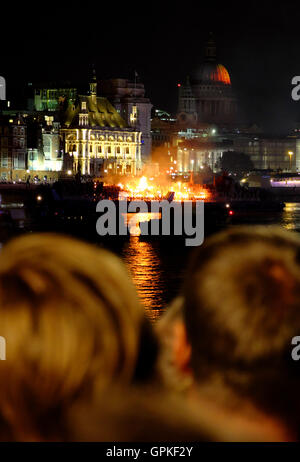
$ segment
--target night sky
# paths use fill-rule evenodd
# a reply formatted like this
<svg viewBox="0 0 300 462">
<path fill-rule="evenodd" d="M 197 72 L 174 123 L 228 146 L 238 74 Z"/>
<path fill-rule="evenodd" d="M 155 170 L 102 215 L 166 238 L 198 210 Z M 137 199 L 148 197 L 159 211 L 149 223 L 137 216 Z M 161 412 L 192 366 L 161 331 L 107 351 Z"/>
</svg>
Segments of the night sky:
<svg viewBox="0 0 300 462">
<path fill-rule="evenodd" d="M 278 5 L 274 2 L 251 1 L 230 3 L 208 2 L 126 2 L 119 6 L 117 2 L 96 3 L 84 2 L 67 6 L 62 2 L 43 2 L 30 9 L 27 5 L 18 6 L 14 3 L 9 11 L 1 16 L 1 37 L 0 75 L 7 77 L 8 99 L 20 99 L 27 82 L 62 80 L 81 82 L 88 80 L 91 63 L 95 64 L 98 78 L 124 77 L 133 79 L 135 68 L 138 73 L 154 106 L 176 113 L 177 103 L 177 83 L 184 81 L 187 74 L 193 75 L 203 58 L 203 47 L 210 31 L 214 33 L 217 43 L 218 61 L 228 68 L 234 88 L 250 123 L 259 123 L 267 133 L 283 133 L 290 129 L 296 120 L 300 120 L 300 102 L 293 102 L 291 98 L 291 78 L 300 74 L 300 6 L 294 2 L 287 0 Z"/>
</svg>

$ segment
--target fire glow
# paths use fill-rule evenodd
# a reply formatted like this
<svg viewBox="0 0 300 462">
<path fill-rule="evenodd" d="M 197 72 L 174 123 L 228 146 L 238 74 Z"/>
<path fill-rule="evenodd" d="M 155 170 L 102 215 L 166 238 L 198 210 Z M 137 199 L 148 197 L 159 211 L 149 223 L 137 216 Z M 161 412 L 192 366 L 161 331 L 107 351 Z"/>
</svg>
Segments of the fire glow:
<svg viewBox="0 0 300 462">
<path fill-rule="evenodd" d="M 117 185 L 127 196 L 131 200 L 137 199 L 154 200 L 161 200 L 165 198 L 167 194 L 171 192 L 175 193 L 174 201 L 194 201 L 199 200 L 206 201 L 209 197 L 209 192 L 200 185 L 178 181 L 177 182 L 165 181 L 160 181 L 153 178 L 147 178 L 145 175 L 137 179 L 130 178 L 128 181 Z"/>
</svg>

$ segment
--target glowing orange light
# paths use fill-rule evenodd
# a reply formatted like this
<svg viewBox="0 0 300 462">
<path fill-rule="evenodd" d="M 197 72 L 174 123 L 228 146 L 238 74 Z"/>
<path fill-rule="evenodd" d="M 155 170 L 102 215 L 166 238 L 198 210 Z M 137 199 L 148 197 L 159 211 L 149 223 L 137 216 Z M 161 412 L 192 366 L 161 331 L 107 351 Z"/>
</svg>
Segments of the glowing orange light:
<svg viewBox="0 0 300 462">
<path fill-rule="evenodd" d="M 217 67 L 216 72 L 214 72 L 214 76 L 213 80 L 221 82 L 225 84 L 230 85 L 231 83 L 229 74 L 227 70 L 223 65 L 219 64 Z"/>
<path fill-rule="evenodd" d="M 171 192 L 173 192 L 175 201 L 180 201 L 190 200 L 194 201 L 199 200 L 209 200 L 211 193 L 201 185 L 187 183 L 180 181 L 175 182 L 166 176 L 160 179 L 155 177 L 147 178 L 146 175 L 138 178 L 134 177 L 128 178 L 117 185 L 120 189 L 120 195 L 129 199 L 130 200 L 138 199 L 147 200 L 160 200 L 165 197 Z M 135 234 L 136 229 L 132 230 Z M 169 170 L 165 173 L 171 173 Z"/>
</svg>

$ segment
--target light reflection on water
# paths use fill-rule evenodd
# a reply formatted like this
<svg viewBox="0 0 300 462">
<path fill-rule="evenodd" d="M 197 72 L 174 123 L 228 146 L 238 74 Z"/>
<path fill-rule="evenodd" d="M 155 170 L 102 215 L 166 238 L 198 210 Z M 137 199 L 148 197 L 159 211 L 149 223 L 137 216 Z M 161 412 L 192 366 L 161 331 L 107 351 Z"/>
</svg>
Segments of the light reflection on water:
<svg viewBox="0 0 300 462">
<path fill-rule="evenodd" d="M 190 251 L 177 241 L 169 237 L 163 239 L 158 236 L 149 240 L 138 237 L 140 235 L 139 223 L 144 222 L 150 222 L 151 219 L 159 219 L 162 214 L 140 213 L 135 214 L 128 214 L 125 218 L 125 223 L 130 223 L 130 237 L 129 241 L 125 242 L 121 250 L 121 256 L 127 267 L 131 275 L 136 287 L 141 301 L 149 317 L 153 320 L 157 319 L 172 298 L 176 296 L 183 278 L 185 262 Z"/>
<path fill-rule="evenodd" d="M 129 241 L 125 243 L 121 251 L 121 255 L 131 274 L 138 291 L 141 301 L 151 319 L 156 319 L 165 308 L 172 298 L 176 296 L 179 290 L 183 278 L 191 248 L 186 248 L 183 244 L 179 245 L 176 241 L 172 242 L 155 240 L 144 241 L 137 237 L 131 237 Z M 300 232 L 300 203 L 286 203 L 284 211 L 272 224 L 278 224 L 289 230 Z M 260 224 L 258 220 L 255 224 Z"/>
<path fill-rule="evenodd" d="M 144 241 L 137 237 L 131 236 L 129 241 L 125 243 L 122 249 L 121 256 L 127 267 L 132 277 L 135 284 L 141 301 L 149 317 L 153 320 L 157 319 L 167 305 L 177 294 L 182 281 L 187 260 L 190 253 L 190 248 L 188 249 L 174 240 L 167 241 L 155 240 Z"/>
<path fill-rule="evenodd" d="M 124 246 L 122 253 L 123 259 L 131 274 L 141 300 L 149 316 L 153 319 L 157 318 L 162 307 L 162 302 L 164 298 L 164 291 L 165 289 L 161 264 L 161 258 L 157 249 L 153 244 L 153 243 L 141 241 L 138 237 L 131 236 L 130 240 Z"/>
<path fill-rule="evenodd" d="M 281 223 L 284 228 L 295 231 L 300 232 L 300 203 L 285 203 L 285 208 L 282 215 Z"/>
<path fill-rule="evenodd" d="M 111 250 L 120 255 L 127 267 L 132 277 L 135 284 L 141 301 L 149 317 L 153 320 L 157 319 L 167 305 L 179 292 L 186 268 L 189 256 L 194 249 L 190 247 L 185 247 L 184 243 L 175 238 L 155 239 L 144 240 L 139 237 L 131 236 L 130 239 L 117 243 L 115 242 L 111 243 Z M 289 230 L 295 231 L 300 233 L 300 203 L 286 203 L 285 208 L 280 217 L 272 222 L 278 224 Z M 0 242 L 0 251 L 2 246 Z"/>
</svg>

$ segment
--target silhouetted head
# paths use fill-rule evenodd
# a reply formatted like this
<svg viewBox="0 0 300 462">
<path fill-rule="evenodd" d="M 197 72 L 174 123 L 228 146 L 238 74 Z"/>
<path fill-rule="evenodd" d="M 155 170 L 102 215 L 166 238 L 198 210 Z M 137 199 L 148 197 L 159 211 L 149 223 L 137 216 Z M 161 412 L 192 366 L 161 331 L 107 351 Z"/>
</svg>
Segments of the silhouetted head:
<svg viewBox="0 0 300 462">
<path fill-rule="evenodd" d="M 3 423 L 3 429 L 7 429 L 11 439 L 64 439 L 64 418 L 69 407 L 78 399 L 90 399 L 94 396 L 103 394 L 113 385 L 127 385 L 136 380 L 147 380 L 152 375 L 156 357 L 155 340 L 144 316 L 144 312 L 138 301 L 135 289 L 121 261 L 111 253 L 72 238 L 48 234 L 36 234 L 17 238 L 6 245 L 0 254 L 0 335 L 6 339 L 7 360 L 0 363 L 0 413 Z M 144 345 L 146 338 L 153 347 L 150 352 Z"/>
<path fill-rule="evenodd" d="M 240 396 L 250 399 L 258 408 L 276 415 L 285 420 L 289 426 L 298 427 L 300 410 L 297 396 L 300 384 L 299 364 L 291 359 L 291 339 L 300 333 L 300 240 L 296 234 L 277 227 L 252 227 L 233 228 L 207 239 L 194 255 L 185 280 L 183 313 L 185 322 L 188 342 L 191 347 L 190 365 L 198 384 L 209 381 L 222 382 Z"/>
</svg>

